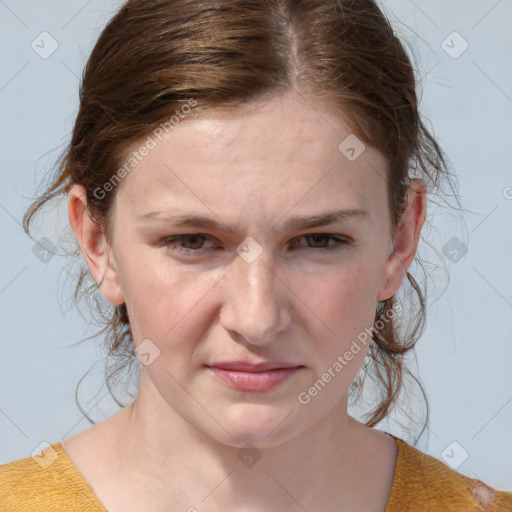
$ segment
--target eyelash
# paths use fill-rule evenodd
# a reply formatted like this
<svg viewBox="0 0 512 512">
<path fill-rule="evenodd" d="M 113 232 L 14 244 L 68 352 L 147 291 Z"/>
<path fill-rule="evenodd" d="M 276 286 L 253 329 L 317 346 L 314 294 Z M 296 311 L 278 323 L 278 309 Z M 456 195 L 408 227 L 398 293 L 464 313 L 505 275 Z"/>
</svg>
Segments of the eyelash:
<svg viewBox="0 0 512 512">
<path fill-rule="evenodd" d="M 159 245 L 161 245 L 181 253 L 192 255 L 198 255 L 200 252 L 205 250 L 205 248 L 193 249 L 183 247 L 178 243 L 188 238 L 196 238 L 200 237 L 208 241 L 208 236 L 200 234 L 185 234 L 175 236 L 162 240 Z M 324 252 L 340 252 L 350 243 L 348 239 L 343 238 L 325 233 L 314 233 L 303 235 L 296 240 L 303 238 L 315 236 L 318 237 L 327 237 L 335 241 L 336 243 L 326 247 L 303 247 L 307 249 L 315 249 Z"/>
</svg>

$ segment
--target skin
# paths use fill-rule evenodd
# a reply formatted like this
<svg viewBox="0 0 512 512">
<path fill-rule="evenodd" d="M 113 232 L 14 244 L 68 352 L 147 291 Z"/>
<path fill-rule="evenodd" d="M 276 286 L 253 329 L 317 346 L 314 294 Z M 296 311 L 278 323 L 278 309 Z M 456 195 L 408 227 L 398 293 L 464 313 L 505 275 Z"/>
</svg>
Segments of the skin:
<svg viewBox="0 0 512 512">
<path fill-rule="evenodd" d="M 126 303 L 136 346 L 148 338 L 161 353 L 149 366 L 141 365 L 139 394 L 131 405 L 101 424 L 63 442 L 63 446 L 109 511 L 153 510 L 244 511 L 346 510 L 384 511 L 390 492 L 396 455 L 395 443 L 390 437 L 355 420 L 347 412 L 347 392 L 365 357 L 366 344 L 306 406 L 297 401 L 298 393 L 308 390 L 373 322 L 377 301 L 390 298 L 397 292 L 414 257 L 426 210 L 425 182 L 412 179 L 405 215 L 393 240 L 384 179 L 388 161 L 369 145 L 355 161 L 349 161 L 337 148 L 352 131 L 341 115 L 292 93 L 235 112 L 181 121 L 117 187 L 111 245 L 87 213 L 84 189 L 76 184 L 69 192 L 69 219 L 88 265 L 105 298 L 113 304 Z M 226 360 L 283 361 L 303 366 L 294 375 L 274 389 L 258 392 L 237 391 L 216 379 L 204 365 Z M 312 216 L 336 209 L 364 209 L 368 214 L 313 228 L 289 229 L 284 223 L 294 216 Z M 221 228 L 175 227 L 171 222 L 138 218 L 156 210 L 172 215 L 187 212 L 214 218 Z M 185 234 L 202 234 L 206 237 L 182 239 L 182 246 L 201 249 L 196 255 L 180 253 L 176 247 L 161 245 L 162 239 Z M 249 264 L 235 250 L 249 236 L 256 240 L 263 252 Z M 245 466 L 236 455 L 247 443 L 258 448 L 261 459 L 252 467 Z M 337 242 L 328 236 L 313 239 L 310 234 L 323 234 L 350 240 L 335 252 L 318 249 Z"/>
</svg>

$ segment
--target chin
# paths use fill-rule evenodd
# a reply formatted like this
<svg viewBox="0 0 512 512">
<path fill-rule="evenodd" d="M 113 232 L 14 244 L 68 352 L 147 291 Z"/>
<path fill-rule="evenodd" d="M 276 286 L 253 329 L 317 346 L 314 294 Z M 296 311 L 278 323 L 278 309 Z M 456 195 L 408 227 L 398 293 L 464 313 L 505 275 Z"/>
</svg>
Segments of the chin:
<svg viewBox="0 0 512 512">
<path fill-rule="evenodd" d="M 222 442 L 228 445 L 241 448 L 252 445 L 262 448 L 277 446 L 300 434 L 300 428 L 296 416 L 296 412 L 292 406 L 288 407 L 282 405 L 262 405 L 243 403 L 239 403 L 228 406 L 223 409 L 223 414 L 216 417 L 225 430 L 221 429 Z"/>
</svg>

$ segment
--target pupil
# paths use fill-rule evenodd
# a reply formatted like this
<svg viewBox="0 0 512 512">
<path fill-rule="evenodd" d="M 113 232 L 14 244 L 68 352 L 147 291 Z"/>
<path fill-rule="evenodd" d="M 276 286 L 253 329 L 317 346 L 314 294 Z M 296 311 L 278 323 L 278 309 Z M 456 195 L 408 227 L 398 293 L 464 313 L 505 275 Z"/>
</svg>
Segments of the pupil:
<svg viewBox="0 0 512 512">
<path fill-rule="evenodd" d="M 324 235 L 311 235 L 311 239 L 312 237 L 314 241 L 314 243 L 318 243 L 320 241 L 317 239 L 324 240 L 322 241 L 326 242 L 327 237 Z M 324 244 L 319 244 L 323 247 L 325 246 L 325 242 Z"/>
</svg>

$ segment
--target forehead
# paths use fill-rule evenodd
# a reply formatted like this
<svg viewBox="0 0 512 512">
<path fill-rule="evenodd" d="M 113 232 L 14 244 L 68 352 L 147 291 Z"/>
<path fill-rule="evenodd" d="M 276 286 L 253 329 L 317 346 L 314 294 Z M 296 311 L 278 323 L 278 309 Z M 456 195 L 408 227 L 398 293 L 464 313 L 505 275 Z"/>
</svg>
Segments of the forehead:
<svg viewBox="0 0 512 512">
<path fill-rule="evenodd" d="M 251 208 L 261 208 L 262 214 L 277 215 L 300 201 L 302 206 L 324 202 L 342 202 L 345 207 L 362 208 L 386 194 L 386 159 L 375 149 L 359 141 L 343 115 L 293 93 L 263 102 L 250 104 L 238 110 L 229 112 L 212 111 L 199 117 L 185 118 L 159 140 L 153 137 L 155 144 L 119 185 L 117 201 L 129 203 L 131 212 L 136 215 L 161 208 L 197 207 L 205 211 L 209 205 L 218 211 L 241 208 L 250 200 Z M 136 143 L 126 157 L 141 146 Z"/>
</svg>

